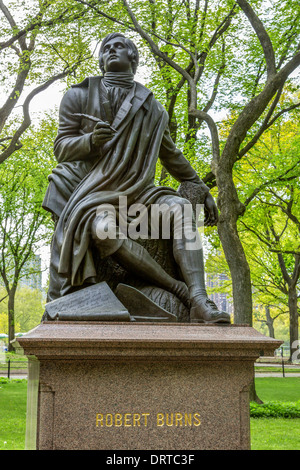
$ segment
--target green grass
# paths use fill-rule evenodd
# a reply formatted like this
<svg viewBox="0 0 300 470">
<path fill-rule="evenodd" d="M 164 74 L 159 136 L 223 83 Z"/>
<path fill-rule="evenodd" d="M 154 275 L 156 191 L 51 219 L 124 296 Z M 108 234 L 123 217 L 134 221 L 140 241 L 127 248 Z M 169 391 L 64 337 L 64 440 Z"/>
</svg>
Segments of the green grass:
<svg viewBox="0 0 300 470">
<path fill-rule="evenodd" d="M 256 392 L 259 398 L 263 401 L 281 401 L 285 402 L 298 401 L 300 400 L 300 377 L 284 377 L 286 378 L 278 377 L 268 377 L 264 378 L 255 378 Z"/>
<path fill-rule="evenodd" d="M 0 450 L 23 450 L 25 446 L 26 411 L 27 381 L 14 379 L 9 380 L 0 378 Z M 275 418 L 251 418 L 251 446 L 252 450 L 300 450 L 300 418 L 291 419 Z M 259 397 L 264 401 L 294 402 L 300 400 L 300 378 L 296 377 L 277 378 L 272 377 L 268 378 L 256 378 L 256 390 Z"/>
<path fill-rule="evenodd" d="M 5 354 L 6 360 L 7 362 L 9 358 L 12 361 L 21 361 L 25 363 L 29 362 L 28 361 L 28 359 L 25 355 L 21 354 L 17 354 L 14 352 L 6 352 Z"/>
<path fill-rule="evenodd" d="M 251 450 L 300 450 L 300 418 L 293 419 L 273 418 L 251 418 Z M 267 378 L 256 378 L 255 381 L 257 394 L 262 401 L 270 401 L 293 402 L 300 400 L 300 377 L 291 377 L 279 378 L 269 377 Z"/>
<path fill-rule="evenodd" d="M 9 380 L 0 378 L 0 450 L 24 450 L 25 446 L 26 414 L 27 390 L 27 380 L 16 380 L 18 379 Z"/>
<path fill-rule="evenodd" d="M 293 419 L 273 418 L 261 418 L 257 419 L 251 418 L 251 450 L 300 450 L 300 435 L 299 431 L 300 427 L 300 418 Z"/>
</svg>

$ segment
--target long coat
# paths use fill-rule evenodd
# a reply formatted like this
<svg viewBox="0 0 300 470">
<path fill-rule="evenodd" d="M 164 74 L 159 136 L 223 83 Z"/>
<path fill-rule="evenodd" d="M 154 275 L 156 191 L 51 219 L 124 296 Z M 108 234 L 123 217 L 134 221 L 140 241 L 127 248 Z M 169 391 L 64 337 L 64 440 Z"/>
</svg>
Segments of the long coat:
<svg viewBox="0 0 300 470">
<path fill-rule="evenodd" d="M 82 113 L 91 115 L 101 119 L 106 119 L 107 101 L 105 95 L 105 88 L 101 84 L 101 77 L 91 77 L 67 91 L 61 102 L 58 133 L 54 145 L 54 153 L 59 163 L 50 176 L 50 183 L 42 206 L 53 213 L 58 220 L 52 243 L 52 255 L 50 275 L 50 291 L 51 289 L 51 277 L 56 276 L 55 284 L 60 279 L 60 293 L 51 294 L 49 299 L 66 294 L 71 286 L 80 286 L 87 281 L 93 282 L 97 274 L 94 262 L 90 236 L 92 223 L 98 206 L 105 203 L 114 205 L 118 211 L 119 196 L 126 196 L 128 206 L 134 203 L 142 203 L 148 207 L 162 195 L 178 194 L 173 189 L 154 185 L 155 171 L 158 157 L 169 173 L 179 181 L 190 181 L 205 185 L 171 139 L 168 127 L 168 115 L 166 111 L 149 90 L 139 83 L 135 82 L 111 123 L 117 131 L 113 138 L 102 146 L 102 150 L 92 148 L 91 137 L 95 123 L 83 118 L 78 118 L 74 113 Z"/>
</svg>

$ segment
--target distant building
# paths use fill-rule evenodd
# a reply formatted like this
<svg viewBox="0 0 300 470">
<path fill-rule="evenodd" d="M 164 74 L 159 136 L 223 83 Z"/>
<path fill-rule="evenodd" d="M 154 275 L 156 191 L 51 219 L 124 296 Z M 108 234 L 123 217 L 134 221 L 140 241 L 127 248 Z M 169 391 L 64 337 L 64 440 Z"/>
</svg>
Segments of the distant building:
<svg viewBox="0 0 300 470">
<path fill-rule="evenodd" d="M 41 259 L 41 255 L 35 255 L 30 261 L 26 262 L 22 270 L 22 276 L 19 282 L 19 286 L 20 288 L 24 287 L 28 287 L 34 289 L 42 290 L 42 278 Z"/>
<path fill-rule="evenodd" d="M 224 293 L 216 292 L 215 289 L 220 287 L 223 285 L 224 281 L 228 281 L 229 277 L 225 274 L 208 274 L 206 282 L 208 288 L 211 293 L 209 294 L 209 298 L 214 301 L 218 308 L 219 309 L 228 312 L 229 314 L 233 314 L 233 305 L 229 298 L 228 294 Z"/>
</svg>

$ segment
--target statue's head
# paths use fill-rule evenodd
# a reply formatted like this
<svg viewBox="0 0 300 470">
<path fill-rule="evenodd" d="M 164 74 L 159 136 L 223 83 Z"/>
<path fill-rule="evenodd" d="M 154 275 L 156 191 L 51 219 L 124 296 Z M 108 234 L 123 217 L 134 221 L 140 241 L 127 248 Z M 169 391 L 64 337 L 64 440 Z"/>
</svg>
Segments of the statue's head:
<svg viewBox="0 0 300 470">
<path fill-rule="evenodd" d="M 139 61 L 139 56 L 137 48 L 133 42 L 120 33 L 111 33 L 104 38 L 101 44 L 99 54 L 99 64 L 102 73 L 110 71 L 113 72 L 132 71 L 135 75 Z"/>
</svg>

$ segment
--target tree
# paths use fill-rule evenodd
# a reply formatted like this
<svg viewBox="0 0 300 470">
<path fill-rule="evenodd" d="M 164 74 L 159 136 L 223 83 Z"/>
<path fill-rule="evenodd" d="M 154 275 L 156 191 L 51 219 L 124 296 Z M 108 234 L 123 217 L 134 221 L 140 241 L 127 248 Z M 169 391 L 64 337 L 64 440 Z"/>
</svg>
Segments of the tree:
<svg viewBox="0 0 300 470">
<path fill-rule="evenodd" d="M 300 105 L 299 101 L 279 106 L 280 97 L 291 75 L 300 64 L 299 28 L 300 6 L 298 1 L 286 0 L 279 4 L 256 0 L 249 2 L 245 0 L 213 2 L 205 1 L 202 8 L 199 1 L 186 1 L 180 2 L 150 0 L 146 2 L 126 0 L 111 2 L 107 11 L 103 2 L 77 0 L 81 4 L 88 5 L 98 15 L 109 19 L 125 30 L 137 33 L 160 63 L 160 70 L 173 72 L 163 84 L 169 95 L 169 111 L 173 109 L 182 86 L 187 85 L 186 108 L 190 125 L 197 121 L 196 131 L 201 124 L 206 123 L 210 132 L 212 147 L 211 170 L 203 180 L 218 187 L 218 204 L 220 211 L 218 230 L 232 278 L 235 322 L 252 324 L 252 299 L 250 270 L 237 228 L 238 219 L 245 213 L 245 207 L 239 198 L 233 177 L 235 164 L 246 155 L 267 129 L 271 127 L 278 117 Z M 236 113 L 225 140 L 220 142 L 217 124 L 208 110 L 217 102 L 219 107 L 225 106 Z M 111 4 L 119 6 L 119 14 L 115 14 Z M 178 85 L 169 82 L 175 75 Z M 206 95 L 208 89 L 212 90 L 209 100 Z"/>
<path fill-rule="evenodd" d="M 17 290 L 16 294 L 15 305 L 15 321 L 19 324 L 21 332 L 26 332 L 37 326 L 40 322 L 44 312 L 45 300 L 42 291 L 38 289 L 34 289 L 26 287 L 22 287 Z"/>
<path fill-rule="evenodd" d="M 258 308 L 254 310 L 254 322 L 256 321 L 257 322 L 263 325 L 263 324 L 267 326 L 268 332 L 270 337 L 275 338 L 275 320 L 276 320 L 281 317 L 283 313 L 287 313 L 283 312 L 281 307 L 277 305 L 271 305 L 267 304 L 269 305 L 262 305 L 260 309 L 258 306 Z M 274 313 L 272 317 L 272 313 L 273 308 L 275 312 Z"/>
<path fill-rule="evenodd" d="M 251 169 L 247 163 L 246 159 L 241 163 L 238 174 L 240 179 L 248 181 L 244 203 L 248 210 L 239 223 L 241 236 L 252 270 L 252 281 L 261 298 L 264 298 L 265 305 L 282 303 L 282 297 L 285 297 L 289 313 L 290 327 L 291 357 L 298 347 L 299 312 L 297 302 L 297 288 L 299 284 L 300 270 L 300 221 L 299 204 L 300 200 L 299 183 L 300 150 L 299 129 L 299 116 L 295 114 L 291 120 L 282 119 L 278 120 L 275 126 L 264 135 L 251 158 Z M 241 181 L 237 181 L 237 187 L 241 186 Z"/>
<path fill-rule="evenodd" d="M 15 333 L 26 332 L 37 326 L 40 322 L 43 314 L 45 301 L 41 290 L 29 288 L 30 287 L 18 287 L 15 298 Z M 0 332 L 8 333 L 8 315 L 7 300 L 0 305 Z M 4 292 L 6 288 L 2 287 L 0 291 Z"/>
<path fill-rule="evenodd" d="M 39 130 L 33 129 L 31 139 L 27 136 L 27 142 L 17 156 L 12 157 L 0 166 L 0 275 L 7 294 L 8 318 L 9 328 L 8 326 L 9 341 L 13 340 L 15 333 L 15 300 L 18 284 L 22 276 L 26 275 L 25 266 L 34 257 L 36 250 L 49 241 L 53 230 L 53 224 L 48 214 L 41 206 L 47 185 L 47 177 L 54 163 L 52 153 L 47 143 L 52 145 L 53 133 L 53 124 L 48 119 Z M 50 135 L 48 143 L 44 136 Z"/>
<path fill-rule="evenodd" d="M 21 139 L 25 132 L 31 126 L 30 105 L 33 98 L 45 90 L 55 82 L 73 75 L 84 65 L 87 72 L 92 56 L 90 45 L 91 38 L 86 34 L 88 28 L 87 21 L 82 21 L 87 16 L 88 10 L 80 5 L 72 2 L 65 2 L 54 0 L 31 1 L 23 0 L 18 3 L 0 0 L 0 25 L 3 39 L 0 43 L 0 59 L 2 88 L 1 97 L 4 101 L 0 108 L 0 163 L 4 162 L 7 158 L 22 147 Z M 23 109 L 16 120 L 16 111 L 19 106 Z M 68 40 L 68 47 L 66 47 L 66 36 Z"/>
<path fill-rule="evenodd" d="M 297 286 L 300 274 L 300 251 L 299 236 L 300 220 L 295 214 L 296 209 L 299 204 L 299 191 L 296 197 L 294 187 L 290 185 L 286 188 L 285 194 L 281 191 L 276 191 L 272 188 L 265 192 L 271 193 L 271 198 L 266 198 L 266 193 L 257 198 L 262 210 L 264 211 L 264 219 L 258 226 L 248 225 L 246 221 L 241 222 L 246 228 L 254 233 L 260 243 L 265 244 L 270 253 L 275 253 L 280 271 L 280 276 L 274 276 L 273 283 L 283 294 L 287 296 L 290 321 L 290 333 L 291 357 L 298 348 L 298 338 L 299 320 L 297 292 Z M 260 260 L 256 261 L 261 264 Z"/>
</svg>

